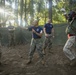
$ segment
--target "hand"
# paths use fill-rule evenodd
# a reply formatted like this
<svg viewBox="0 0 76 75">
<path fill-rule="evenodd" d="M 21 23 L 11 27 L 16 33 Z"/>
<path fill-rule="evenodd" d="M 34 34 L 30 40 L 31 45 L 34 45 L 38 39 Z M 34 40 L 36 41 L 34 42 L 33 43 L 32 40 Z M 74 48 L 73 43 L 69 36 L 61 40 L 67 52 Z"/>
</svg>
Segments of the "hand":
<svg viewBox="0 0 76 75">
<path fill-rule="evenodd" d="M 74 20 L 75 18 L 76 17 L 71 18 Z"/>
<path fill-rule="evenodd" d="M 54 35 L 53 38 L 55 37 Z"/>
<path fill-rule="evenodd" d="M 46 37 L 48 37 L 48 34 L 45 34 Z"/>
<path fill-rule="evenodd" d="M 32 28 L 32 32 L 36 33 L 37 32 L 33 29 Z"/>
</svg>

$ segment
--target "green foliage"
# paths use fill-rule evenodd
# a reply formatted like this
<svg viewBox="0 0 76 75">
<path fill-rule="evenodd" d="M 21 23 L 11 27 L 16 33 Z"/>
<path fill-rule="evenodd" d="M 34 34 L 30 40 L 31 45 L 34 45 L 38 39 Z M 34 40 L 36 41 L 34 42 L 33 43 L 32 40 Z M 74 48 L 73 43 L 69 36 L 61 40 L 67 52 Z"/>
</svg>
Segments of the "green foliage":
<svg viewBox="0 0 76 75">
<path fill-rule="evenodd" d="M 19 26 L 18 18 L 19 20 L 21 17 L 21 22 L 23 22 L 19 25 L 22 25 L 24 21 L 28 23 L 29 25 L 33 23 L 31 22 L 35 19 L 38 19 L 39 20 L 39 24 L 41 25 L 45 23 L 46 23 L 46 22 L 50 15 L 49 16 L 49 11 L 51 8 L 49 8 L 49 0 L 6 0 L 8 3 L 10 3 L 10 6 L 9 6 L 5 4 L 5 9 L 10 11 L 12 14 L 14 11 L 14 15 L 17 17 L 13 19 L 17 21 L 14 22 L 18 21 L 17 22 Z M 68 11 L 69 13 L 70 8 L 74 9 L 76 6 L 75 7 L 76 3 L 76 0 L 74 3 L 74 0 L 52 0 L 52 18 L 53 23 L 59 23 L 66 22 L 65 17 L 62 15 L 61 8 L 65 8 L 67 13 Z M 0 0 L 0 6 L 3 6 L 1 5 L 2 3 L 3 2 L 4 5 L 4 2 L 3 1 L 6 1 L 4 0 Z M 13 3 L 15 3 L 15 8 L 17 9 L 13 9 L 12 7 Z M 4 16 L 2 17 L 1 13 L 0 16 L 0 18 L 2 21 Z"/>
</svg>

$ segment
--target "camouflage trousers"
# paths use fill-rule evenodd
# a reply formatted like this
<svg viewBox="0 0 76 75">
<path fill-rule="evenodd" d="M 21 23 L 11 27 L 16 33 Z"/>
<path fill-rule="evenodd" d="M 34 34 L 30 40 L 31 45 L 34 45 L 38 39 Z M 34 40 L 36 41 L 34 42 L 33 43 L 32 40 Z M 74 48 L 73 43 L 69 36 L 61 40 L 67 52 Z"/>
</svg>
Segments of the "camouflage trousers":
<svg viewBox="0 0 76 75">
<path fill-rule="evenodd" d="M 15 37 L 14 33 L 9 33 L 9 46 L 14 46 L 15 44 Z"/>
<path fill-rule="evenodd" d="M 43 49 L 45 50 L 48 46 L 49 51 L 52 47 L 52 36 L 48 36 L 47 38 L 46 36 L 43 44 Z"/>
<path fill-rule="evenodd" d="M 43 59 L 42 46 L 42 44 L 41 39 L 33 39 L 32 37 L 30 48 L 29 57 L 31 61 L 32 59 L 35 51 L 36 49 L 38 53 L 41 60 Z"/>
<path fill-rule="evenodd" d="M 71 36 L 67 41 L 63 49 L 63 51 L 67 57 L 71 60 L 75 59 L 76 58 L 76 54 L 75 51 L 72 50 L 72 47 L 76 41 L 76 36 Z"/>
</svg>

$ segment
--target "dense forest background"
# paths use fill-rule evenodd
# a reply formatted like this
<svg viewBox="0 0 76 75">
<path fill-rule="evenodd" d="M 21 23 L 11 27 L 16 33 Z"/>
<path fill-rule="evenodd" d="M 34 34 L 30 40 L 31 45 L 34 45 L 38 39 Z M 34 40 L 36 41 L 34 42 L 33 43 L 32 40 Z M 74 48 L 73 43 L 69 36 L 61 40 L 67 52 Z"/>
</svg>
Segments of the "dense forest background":
<svg viewBox="0 0 76 75">
<path fill-rule="evenodd" d="M 61 23 L 65 23 L 66 21 L 65 17 L 64 17 L 62 12 L 61 11 L 62 8 L 64 8 L 68 14 L 69 10 L 74 9 L 76 4 L 76 0 L 0 0 L 0 22 L 2 22 L 6 20 L 7 20 L 6 24 L 3 25 L 6 26 L 7 26 L 9 22 L 10 21 L 13 25 L 18 26 L 23 26 L 32 25 L 32 21 L 35 19 L 38 19 L 39 20 L 39 24 L 42 25 L 45 23 L 46 23 L 46 22 L 48 18 L 52 19 L 52 21 L 54 24 Z"/>
</svg>

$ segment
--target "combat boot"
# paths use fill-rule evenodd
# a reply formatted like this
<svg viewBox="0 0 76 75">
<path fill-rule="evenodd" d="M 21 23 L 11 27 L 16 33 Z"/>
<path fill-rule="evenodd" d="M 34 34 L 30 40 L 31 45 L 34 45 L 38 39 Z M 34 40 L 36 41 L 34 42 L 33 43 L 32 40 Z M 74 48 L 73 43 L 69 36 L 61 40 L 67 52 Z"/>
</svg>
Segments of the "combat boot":
<svg viewBox="0 0 76 75">
<path fill-rule="evenodd" d="M 45 61 L 43 60 L 41 60 L 42 65 L 45 65 Z"/>
<path fill-rule="evenodd" d="M 28 65 L 31 64 L 32 61 L 30 60 L 28 60 L 26 64 Z"/>
</svg>

